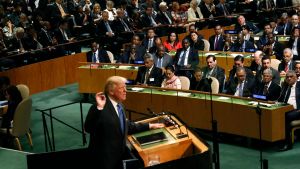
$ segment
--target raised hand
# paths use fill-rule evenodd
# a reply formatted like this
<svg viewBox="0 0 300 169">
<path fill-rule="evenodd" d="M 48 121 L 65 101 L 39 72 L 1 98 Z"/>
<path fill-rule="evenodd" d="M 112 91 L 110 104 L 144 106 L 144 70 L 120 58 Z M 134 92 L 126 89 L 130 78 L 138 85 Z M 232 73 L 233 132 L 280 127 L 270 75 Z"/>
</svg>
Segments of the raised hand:
<svg viewBox="0 0 300 169">
<path fill-rule="evenodd" d="M 106 102 L 106 98 L 103 92 L 100 92 L 95 95 L 95 96 L 97 104 L 97 108 L 98 110 L 102 110 L 104 107 Z"/>
</svg>

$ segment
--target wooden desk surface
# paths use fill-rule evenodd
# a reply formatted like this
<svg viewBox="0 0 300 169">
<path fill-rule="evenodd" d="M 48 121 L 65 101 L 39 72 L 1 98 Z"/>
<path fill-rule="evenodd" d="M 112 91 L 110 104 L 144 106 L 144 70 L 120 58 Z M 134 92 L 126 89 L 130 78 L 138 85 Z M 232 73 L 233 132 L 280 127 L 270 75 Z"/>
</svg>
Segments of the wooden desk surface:
<svg viewBox="0 0 300 169">
<path fill-rule="evenodd" d="M 127 98 L 124 103 L 127 109 L 136 111 L 137 112 L 146 112 L 147 107 L 156 112 L 173 112 L 187 124 L 192 127 L 203 129 L 211 130 L 211 107 L 210 96 L 208 93 L 198 94 L 198 91 L 196 94 L 192 93 L 188 96 L 175 91 L 168 91 L 166 92 L 155 89 L 147 89 L 141 92 L 137 92 L 128 90 L 127 94 Z M 251 138 L 259 139 L 259 119 L 255 109 L 257 107 L 249 104 L 249 99 L 238 98 L 230 96 L 226 97 L 218 95 L 213 95 L 212 107 L 214 115 L 214 120 L 217 120 L 218 124 L 218 131 L 221 132 L 243 136 Z M 291 105 L 286 106 L 282 105 L 274 105 L 271 107 L 262 107 L 262 139 L 266 141 L 273 142 L 285 139 L 285 112 L 293 109 Z M 139 118 L 142 116 L 132 115 L 133 120 Z"/>
</svg>

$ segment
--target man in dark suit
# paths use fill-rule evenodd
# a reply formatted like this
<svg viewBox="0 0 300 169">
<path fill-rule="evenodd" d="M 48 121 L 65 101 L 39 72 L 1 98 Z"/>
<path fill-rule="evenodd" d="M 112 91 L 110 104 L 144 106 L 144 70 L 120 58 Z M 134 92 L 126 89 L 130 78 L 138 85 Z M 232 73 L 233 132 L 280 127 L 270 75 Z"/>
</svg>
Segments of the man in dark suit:
<svg viewBox="0 0 300 169">
<path fill-rule="evenodd" d="M 271 24 L 265 24 L 264 27 L 264 31 L 262 36 L 260 36 L 258 42 L 257 40 L 257 45 L 258 49 L 262 50 L 265 45 L 267 44 L 268 40 L 267 34 L 268 35 L 270 33 L 272 33 L 272 29 Z"/>
<path fill-rule="evenodd" d="M 154 29 L 150 29 L 147 31 L 147 35 L 146 38 L 143 39 L 141 44 L 149 53 L 150 48 L 151 48 L 153 47 L 155 42 L 154 41 L 154 40 L 156 36 Z"/>
<path fill-rule="evenodd" d="M 164 124 L 154 123 L 156 124 L 134 123 L 126 120 L 125 114 L 125 110 L 122 103 L 126 98 L 126 79 L 122 77 L 116 76 L 111 76 L 107 81 L 105 85 L 105 89 L 104 93 L 100 92 L 96 94 L 96 100 L 97 104 L 91 106 L 86 118 L 85 123 L 85 131 L 90 133 L 90 138 L 89 147 L 91 164 L 88 164 L 94 167 L 97 166 L 102 169 L 122 169 L 122 159 L 128 159 L 128 148 L 126 147 L 127 133 L 131 134 L 132 133 L 143 131 L 151 129 L 164 127 Z"/>
<path fill-rule="evenodd" d="M 244 66 L 244 57 L 240 55 L 238 55 L 234 58 L 234 62 L 233 69 L 230 70 L 229 75 L 228 82 L 232 80 L 234 80 L 236 73 L 237 68 L 240 67 L 244 67 L 245 71 L 246 71 L 246 75 L 248 79 L 254 79 L 254 76 L 252 71 L 248 68 Z"/>
<path fill-rule="evenodd" d="M 272 72 L 272 81 L 279 85 L 280 83 L 280 76 L 279 72 L 271 67 L 271 60 L 269 56 L 264 56 L 262 59 L 262 69 L 261 67 L 260 71 L 256 72 L 256 81 L 257 83 L 261 83 L 262 79 L 263 71 L 266 69 L 270 69 Z"/>
<path fill-rule="evenodd" d="M 239 34 L 242 30 L 242 26 L 245 25 L 246 25 L 251 29 L 249 30 L 255 34 L 259 32 L 259 28 L 256 27 L 253 23 L 246 21 L 244 16 L 242 15 L 240 15 L 237 20 L 239 22 L 235 25 L 235 29 Z"/>
<path fill-rule="evenodd" d="M 267 33 L 268 41 L 263 47 L 262 50 L 267 56 L 271 56 L 275 55 L 277 60 L 282 60 L 283 52 L 282 53 L 283 49 L 282 43 L 281 45 L 278 41 L 275 40 L 275 35 L 274 37 L 273 33 L 269 33 L 268 35 Z"/>
<path fill-rule="evenodd" d="M 259 72 L 261 70 L 262 66 L 262 58 L 264 55 L 264 53 L 262 51 L 258 50 L 254 53 L 253 58 L 253 62 L 252 60 L 251 64 L 249 68 L 251 69 L 251 71 Z"/>
<path fill-rule="evenodd" d="M 248 97 L 252 96 L 253 88 L 255 84 L 254 81 L 255 83 L 254 79 L 247 78 L 245 68 L 243 67 L 238 67 L 236 71 L 236 78 L 235 76 L 234 80 L 230 81 L 229 82 L 226 93 L 232 95 L 242 97 Z"/>
<path fill-rule="evenodd" d="M 278 20 L 275 16 L 275 18 L 273 18 L 270 20 L 270 24 L 272 28 L 272 33 L 275 35 L 283 35 L 283 27 L 278 24 Z"/>
<path fill-rule="evenodd" d="M 155 86 L 160 87 L 163 79 L 162 74 L 162 70 L 159 68 L 155 66 L 153 56 L 149 53 L 147 53 L 144 58 L 144 61 L 145 65 L 139 68 L 135 82 L 139 85 L 151 86 Z"/>
<path fill-rule="evenodd" d="M 183 38 L 182 43 L 183 48 L 178 49 L 175 56 L 173 60 L 176 70 L 177 75 L 182 75 L 187 77 L 190 78 L 192 77 L 193 69 L 194 69 L 198 66 L 199 62 L 199 60 L 198 51 L 190 47 L 190 42 L 188 39 L 184 39 Z"/>
<path fill-rule="evenodd" d="M 283 85 L 282 86 L 282 91 L 278 100 L 279 102 L 283 102 L 292 105 L 294 108 L 294 110 L 285 113 L 285 135 L 286 137 L 284 143 L 280 149 L 280 151 L 283 151 L 291 149 L 293 148 L 291 137 L 291 129 L 292 127 L 290 123 L 294 120 L 299 120 L 300 118 L 300 110 L 299 112 L 300 104 L 300 82 L 297 81 L 297 76 L 295 72 L 293 71 L 289 71 L 286 73 L 286 77 Z"/>
<path fill-rule="evenodd" d="M 220 23 L 221 21 L 222 25 L 228 26 L 232 24 L 233 20 L 232 22 L 232 17 L 231 15 L 232 11 L 230 6 L 229 3 L 226 3 L 226 0 L 220 0 L 218 4 L 217 4 L 215 8 L 216 8 L 216 15 L 218 16 L 222 16 L 225 18 L 220 18 Z"/>
<path fill-rule="evenodd" d="M 55 2 L 49 6 L 49 18 L 52 26 L 55 27 L 58 25 L 60 20 L 69 18 L 70 16 L 67 11 L 65 7 L 63 5 L 62 0 L 55 0 Z"/>
<path fill-rule="evenodd" d="M 217 61 L 215 56 L 213 55 L 208 55 L 206 58 L 206 60 L 207 66 L 203 68 L 203 72 L 202 79 L 205 78 L 215 77 L 219 82 L 219 92 L 221 93 L 223 90 L 223 85 L 225 81 L 225 70 L 217 65 Z"/>
<path fill-rule="evenodd" d="M 147 6 L 145 12 L 141 17 L 142 25 L 144 27 L 155 27 L 159 25 L 158 21 L 156 20 L 156 16 L 153 15 L 153 8 L 151 6 Z"/>
<path fill-rule="evenodd" d="M 300 36 L 299 30 L 300 32 L 300 27 L 295 27 L 292 32 L 292 34 L 291 38 L 290 38 L 287 46 L 291 49 L 292 49 L 293 56 L 293 60 L 299 60 L 300 58 L 299 59 L 300 55 L 300 40 L 299 36 Z"/>
<path fill-rule="evenodd" d="M 156 16 L 158 22 L 163 25 L 172 25 L 173 23 L 171 13 L 167 10 L 168 8 L 167 4 L 165 3 L 167 2 L 161 2 L 159 5 L 159 10 L 157 14 L 157 18 Z"/>
<path fill-rule="evenodd" d="M 281 19 L 281 22 L 279 24 L 283 29 L 283 35 L 291 35 L 292 27 L 292 25 L 290 21 L 289 23 L 289 18 L 287 13 L 283 13 L 280 19 Z"/>
<path fill-rule="evenodd" d="M 111 59 L 110 61 L 107 51 L 103 50 L 96 42 L 92 42 L 91 45 L 91 51 L 87 52 L 87 60 L 88 62 L 99 63 L 111 63 Z"/>
<path fill-rule="evenodd" d="M 248 52 L 256 49 L 255 48 L 255 47 L 253 42 L 249 41 L 244 39 L 244 37 L 242 33 L 239 33 L 237 37 L 237 39 L 231 47 L 230 51 L 235 52 Z"/>
<path fill-rule="evenodd" d="M 173 64 L 172 58 L 167 52 L 166 54 L 165 47 L 162 45 L 157 48 L 157 52 L 154 55 L 154 62 L 156 66 L 157 67 L 163 69 L 164 72 L 165 68 L 165 67 Z"/>
<path fill-rule="evenodd" d="M 200 9 L 203 16 L 203 18 L 209 18 L 211 19 L 207 20 L 208 27 L 211 28 L 214 26 L 215 22 L 214 17 L 218 16 L 216 15 L 216 11 L 215 6 L 211 0 L 204 0 L 202 1 L 204 2 L 200 3 Z"/>
<path fill-rule="evenodd" d="M 117 34 L 123 38 L 125 43 L 129 42 L 133 34 L 132 28 L 131 25 L 126 17 L 125 18 L 124 9 L 123 11 L 120 7 L 118 10 L 117 8 L 117 16 L 113 22 L 112 23 L 112 27 L 116 30 Z"/>
<path fill-rule="evenodd" d="M 293 61 L 293 57 L 292 50 L 290 48 L 286 48 L 283 52 L 283 59 L 281 63 L 280 63 L 278 67 L 278 71 L 279 71 L 281 76 L 285 76 L 286 72 L 290 70 L 294 70 L 295 62 Z"/>
<path fill-rule="evenodd" d="M 141 46 L 137 46 L 139 45 L 132 44 L 128 50 L 127 48 L 125 52 L 124 50 L 123 56 L 120 57 L 118 61 L 119 63 L 134 64 L 142 64 L 144 63 L 144 59 L 143 58 L 146 52 L 146 50 Z"/>
<path fill-rule="evenodd" d="M 194 90 L 207 92 L 211 92 L 211 79 L 209 78 L 202 78 L 202 70 L 199 68 L 198 68 L 194 70 L 194 73 L 192 79 L 190 81 L 190 90 Z"/>
<path fill-rule="evenodd" d="M 210 51 L 223 51 L 224 43 L 224 39 L 222 34 L 223 32 L 222 26 L 220 25 L 216 25 L 214 29 L 215 33 L 215 35 L 212 35 L 209 39 L 210 47 Z"/>
<path fill-rule="evenodd" d="M 266 99 L 270 101 L 274 101 L 278 99 L 280 95 L 281 91 L 281 87 L 277 84 L 273 82 L 272 81 L 272 71 L 269 69 L 265 69 L 263 73 L 263 77 L 262 82 L 255 86 L 254 94 L 261 95 L 267 96 L 266 97 Z"/>
</svg>

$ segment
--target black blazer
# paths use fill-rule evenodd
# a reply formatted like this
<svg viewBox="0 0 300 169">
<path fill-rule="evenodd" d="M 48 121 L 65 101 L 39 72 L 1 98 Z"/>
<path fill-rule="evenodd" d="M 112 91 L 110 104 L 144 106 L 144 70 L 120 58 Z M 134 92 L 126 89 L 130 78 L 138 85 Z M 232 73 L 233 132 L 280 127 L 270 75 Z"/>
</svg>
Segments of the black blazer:
<svg viewBox="0 0 300 169">
<path fill-rule="evenodd" d="M 130 51 L 131 53 L 130 49 L 126 49 L 123 54 L 123 56 L 119 57 L 119 58 L 118 62 L 121 63 L 129 63 L 134 64 L 134 62 L 139 62 L 143 63 L 144 61 L 144 56 L 146 52 L 146 48 L 145 50 L 144 46 L 143 46 L 139 45 L 141 46 L 136 46 L 136 59 L 133 61 L 129 61 L 130 55 Z"/>
<path fill-rule="evenodd" d="M 167 24 L 171 24 L 173 23 L 169 23 L 169 21 L 165 15 L 164 16 L 163 12 L 160 11 L 157 13 L 157 17 L 156 18 L 158 22 L 164 25 Z M 172 19 L 171 13 L 168 11 L 166 11 L 167 16 L 168 16 L 171 21 L 172 22 L 173 22 Z"/>
<path fill-rule="evenodd" d="M 190 47 L 190 49 L 188 57 L 188 64 L 189 64 L 193 67 L 191 68 L 196 68 L 198 66 L 199 62 L 199 60 L 198 51 Z M 173 60 L 174 61 L 174 65 L 178 66 L 177 64 L 179 60 L 181 52 L 183 52 L 183 50 L 185 49 L 181 48 L 179 49 L 178 49 L 175 56 Z"/>
<path fill-rule="evenodd" d="M 220 93 L 224 90 L 223 89 L 224 84 L 223 86 L 225 79 L 225 70 L 222 68 L 218 66 L 216 66 L 213 71 L 211 75 L 211 77 L 215 77 L 219 82 L 219 91 Z M 203 68 L 203 72 L 202 79 L 206 78 L 206 77 L 210 70 L 209 70 L 207 66 Z"/>
<path fill-rule="evenodd" d="M 224 16 L 224 8 L 223 8 L 221 3 L 220 3 L 215 6 L 215 7 L 217 15 L 218 16 Z M 232 11 L 229 4 L 227 3 L 224 4 L 224 5 L 226 8 L 229 14 L 233 13 L 232 12 Z"/>
<path fill-rule="evenodd" d="M 99 35 L 101 36 L 105 36 L 106 34 L 107 31 L 108 33 L 108 29 L 107 29 L 103 20 L 100 20 L 100 21 L 97 26 L 98 26 L 99 31 Z M 113 32 L 114 34 L 116 30 L 115 28 L 109 20 L 108 23 L 110 27 Z"/>
<path fill-rule="evenodd" d="M 296 83 L 296 87 L 295 92 L 296 92 L 295 97 L 296 95 L 296 100 L 297 110 L 299 110 L 300 108 L 300 83 L 298 80 Z M 279 98 L 278 97 L 278 102 L 284 102 L 284 98 L 286 94 L 287 90 L 289 86 L 285 83 L 282 86 L 282 88 Z M 291 96 L 287 96 L 288 98 Z"/>
<path fill-rule="evenodd" d="M 116 33 L 120 34 L 121 33 L 126 32 L 125 29 L 125 28 L 122 23 L 120 18 L 118 18 L 113 21 L 112 22 L 112 27 L 116 30 L 118 31 Z M 126 23 L 130 30 L 132 30 L 131 24 L 129 23 L 127 19 L 123 18 L 123 21 Z"/>
<path fill-rule="evenodd" d="M 283 61 L 279 64 L 278 68 L 278 72 L 284 71 L 285 69 L 285 65 L 286 65 L 285 61 Z M 292 59 L 291 62 L 288 67 L 288 70 L 294 70 L 295 64 L 295 63 Z"/>
<path fill-rule="evenodd" d="M 106 51 L 102 49 L 98 49 L 98 55 L 95 57 L 98 57 L 99 62 L 102 63 L 111 63 L 111 62 L 108 55 L 107 51 Z M 87 52 L 87 62 L 92 62 L 93 53 L 94 52 L 91 51 Z"/>
<path fill-rule="evenodd" d="M 159 68 L 158 68 L 154 65 L 151 71 L 148 79 L 146 83 L 147 83 L 147 85 L 151 86 L 155 86 L 160 87 L 163 79 L 162 72 L 163 71 Z M 140 67 L 139 67 L 137 75 L 135 82 L 136 84 L 138 83 L 143 84 L 143 83 L 145 79 L 145 75 L 147 71 L 147 68 L 144 66 Z"/>
<path fill-rule="evenodd" d="M 251 22 L 246 21 L 246 25 L 250 28 L 250 32 L 251 31 L 255 34 L 259 32 L 259 28 L 258 28 Z M 242 31 L 242 25 L 236 24 L 235 27 L 235 29 L 238 33 Z"/>
<path fill-rule="evenodd" d="M 204 18 L 209 18 L 210 15 L 213 15 L 214 18 L 216 15 L 216 13 L 213 13 L 209 11 L 204 2 L 199 4 L 201 5 L 199 6 L 202 14 Z"/>
<path fill-rule="evenodd" d="M 125 135 L 121 132 L 119 119 L 116 111 L 114 108 L 112 103 L 108 97 L 106 97 L 106 103 L 103 110 L 98 110 L 96 105 L 91 106 L 85 120 L 85 131 L 90 134 L 90 139 L 88 147 L 93 161 L 91 161 L 102 169 L 117 169 L 122 168 L 122 159 L 124 158 L 126 147 L 127 133 L 133 133 L 148 130 L 150 125 L 146 124 L 138 124 L 130 122 L 126 119 L 125 126 Z"/>
<path fill-rule="evenodd" d="M 190 90 L 194 90 L 207 92 L 211 92 L 211 84 L 210 79 L 206 78 L 199 80 L 201 81 L 196 81 L 196 80 L 193 76 L 190 82 Z"/>
<path fill-rule="evenodd" d="M 267 100 L 272 101 L 274 101 L 278 99 L 280 95 L 281 91 L 281 87 L 275 83 L 273 82 L 272 81 L 268 89 L 266 96 Z M 261 95 L 263 95 L 265 83 L 262 82 L 260 83 L 255 87 L 254 94 Z"/>
<path fill-rule="evenodd" d="M 261 70 L 262 66 L 257 64 L 254 60 L 251 62 L 251 64 L 249 68 L 253 71 L 256 71 L 257 72 Z"/>
<path fill-rule="evenodd" d="M 248 68 L 247 67 L 243 67 L 245 68 L 247 78 L 251 79 L 255 79 L 255 78 L 252 71 Z M 236 68 L 234 68 L 230 70 L 229 75 L 228 81 L 233 80 L 234 80 L 236 72 Z"/>
<path fill-rule="evenodd" d="M 224 45 L 224 40 L 223 35 L 220 35 L 218 42 L 218 45 L 216 49 L 215 50 L 214 44 L 215 46 L 215 39 L 216 35 L 214 35 L 209 38 L 210 47 L 210 51 L 223 51 Z"/>
<path fill-rule="evenodd" d="M 243 95 L 241 96 L 245 97 L 249 97 L 252 96 L 253 89 L 255 84 L 255 80 L 253 79 L 246 78 L 245 83 L 244 81 Z M 225 93 L 232 95 L 234 95 L 236 91 L 238 84 L 238 80 L 237 78 L 233 79 L 235 80 L 229 81 L 229 86 L 228 84 L 227 92 Z"/>
<path fill-rule="evenodd" d="M 231 46 L 230 51 L 235 52 L 243 52 L 243 47 L 242 44 L 241 44 L 237 42 L 236 42 Z M 244 50 L 247 51 L 247 49 L 255 49 L 255 47 L 253 43 L 249 41 L 245 41 L 245 48 Z"/>
</svg>

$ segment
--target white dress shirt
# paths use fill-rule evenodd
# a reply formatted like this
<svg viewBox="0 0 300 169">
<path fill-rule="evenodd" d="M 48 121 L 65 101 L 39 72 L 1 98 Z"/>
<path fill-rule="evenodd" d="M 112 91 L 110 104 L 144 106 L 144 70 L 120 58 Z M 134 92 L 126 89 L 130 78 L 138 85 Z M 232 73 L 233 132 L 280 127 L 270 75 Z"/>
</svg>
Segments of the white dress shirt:
<svg viewBox="0 0 300 169">
<path fill-rule="evenodd" d="M 291 87 L 291 91 L 290 96 L 287 103 L 291 105 L 293 105 L 294 109 L 297 109 L 296 98 L 296 90 L 295 92 L 296 88 L 296 83 Z"/>
</svg>

